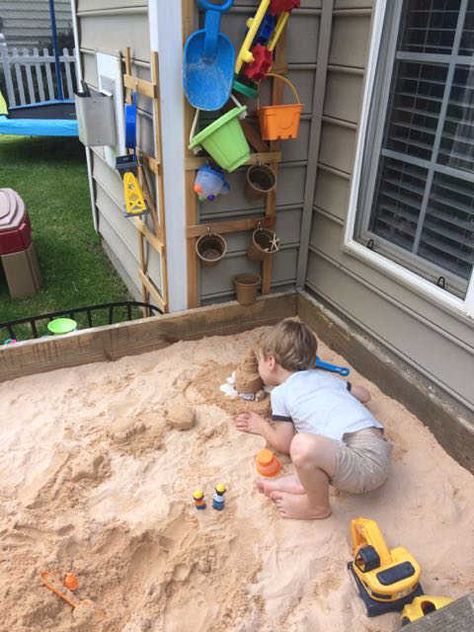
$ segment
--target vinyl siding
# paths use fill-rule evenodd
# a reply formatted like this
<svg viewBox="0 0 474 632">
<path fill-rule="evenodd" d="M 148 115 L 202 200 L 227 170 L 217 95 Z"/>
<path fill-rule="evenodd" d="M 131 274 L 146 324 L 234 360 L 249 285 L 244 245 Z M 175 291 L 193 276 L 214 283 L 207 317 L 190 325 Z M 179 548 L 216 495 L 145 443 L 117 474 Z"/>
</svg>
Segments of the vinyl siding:
<svg viewBox="0 0 474 632">
<path fill-rule="evenodd" d="M 78 25 L 82 66 L 85 82 L 94 87 L 98 87 L 96 53 L 100 52 L 115 55 L 130 45 L 132 52 L 132 70 L 134 74 L 145 79 L 150 79 L 150 53 L 148 19 L 148 3 L 144 0 L 79 0 L 77 4 Z M 110 168 L 106 162 L 101 148 L 94 148 L 92 154 L 92 171 L 95 193 L 95 201 L 98 212 L 98 230 L 104 242 L 105 249 L 127 285 L 130 292 L 135 298 L 141 298 L 141 286 L 138 275 L 139 261 L 138 236 L 132 220 L 123 217 L 123 191 L 121 178 L 116 171 Z M 153 131 L 150 99 L 138 96 L 139 125 L 139 146 L 145 151 L 153 153 Z M 149 249 L 149 275 L 157 287 L 161 289 L 161 274 L 159 258 Z"/>
<path fill-rule="evenodd" d="M 367 63 L 371 18 L 366 10 L 368 1 L 335 1 L 333 16 L 329 61 L 315 192 L 306 281 L 307 289 L 364 329 L 465 405 L 474 409 L 474 390 L 472 386 L 474 335 L 471 319 L 453 314 L 425 299 L 407 286 L 388 277 L 378 270 L 343 252 L 343 231 L 348 209 L 350 187 L 356 144 L 357 125 L 360 117 L 363 83 L 363 71 Z"/>
</svg>

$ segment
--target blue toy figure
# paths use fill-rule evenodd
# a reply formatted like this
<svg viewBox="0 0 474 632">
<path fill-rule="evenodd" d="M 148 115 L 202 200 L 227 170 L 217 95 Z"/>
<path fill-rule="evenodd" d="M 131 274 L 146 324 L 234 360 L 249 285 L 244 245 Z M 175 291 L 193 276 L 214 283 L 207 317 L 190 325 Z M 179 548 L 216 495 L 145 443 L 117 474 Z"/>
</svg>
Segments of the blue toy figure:
<svg viewBox="0 0 474 632">
<path fill-rule="evenodd" d="M 220 483 L 215 486 L 215 492 L 212 498 L 212 506 L 214 510 L 221 511 L 224 509 L 225 503 L 224 495 L 226 491 L 225 484 Z"/>
<path fill-rule="evenodd" d="M 216 166 L 204 165 L 197 170 L 194 186 L 194 191 L 198 196 L 200 201 L 210 200 L 211 201 L 215 200 L 218 195 L 222 194 L 226 194 L 230 191 L 230 187 L 223 174 L 223 171 Z"/>
</svg>

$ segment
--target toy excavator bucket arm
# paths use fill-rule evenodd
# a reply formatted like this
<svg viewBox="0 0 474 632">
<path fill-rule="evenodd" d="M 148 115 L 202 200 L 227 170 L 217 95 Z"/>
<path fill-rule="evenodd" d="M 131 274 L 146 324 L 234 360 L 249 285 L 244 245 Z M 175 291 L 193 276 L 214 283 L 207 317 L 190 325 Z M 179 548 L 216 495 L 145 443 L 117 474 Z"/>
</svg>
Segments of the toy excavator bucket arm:
<svg viewBox="0 0 474 632">
<path fill-rule="evenodd" d="M 392 561 L 390 553 L 382 534 L 377 524 L 374 520 L 363 518 L 356 518 L 351 521 L 351 535 L 353 554 L 356 555 L 359 549 L 366 545 L 372 546 L 377 552 L 380 558 L 381 566 L 389 565 Z"/>
</svg>

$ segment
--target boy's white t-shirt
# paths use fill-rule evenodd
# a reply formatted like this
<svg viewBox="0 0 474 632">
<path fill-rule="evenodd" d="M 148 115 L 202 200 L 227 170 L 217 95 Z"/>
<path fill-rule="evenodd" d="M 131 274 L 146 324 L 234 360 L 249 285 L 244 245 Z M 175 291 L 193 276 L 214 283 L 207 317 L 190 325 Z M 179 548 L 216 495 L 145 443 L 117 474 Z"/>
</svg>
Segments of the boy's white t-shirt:
<svg viewBox="0 0 474 632">
<path fill-rule="evenodd" d="M 297 432 L 315 434 L 337 440 L 342 440 L 344 434 L 358 431 L 369 427 L 384 428 L 362 404 L 347 390 L 347 382 L 333 376 L 322 373 L 316 370 L 306 370 L 293 373 L 281 384 L 275 387 L 271 392 L 272 420 L 277 421 L 291 421 L 294 425 Z"/>
</svg>

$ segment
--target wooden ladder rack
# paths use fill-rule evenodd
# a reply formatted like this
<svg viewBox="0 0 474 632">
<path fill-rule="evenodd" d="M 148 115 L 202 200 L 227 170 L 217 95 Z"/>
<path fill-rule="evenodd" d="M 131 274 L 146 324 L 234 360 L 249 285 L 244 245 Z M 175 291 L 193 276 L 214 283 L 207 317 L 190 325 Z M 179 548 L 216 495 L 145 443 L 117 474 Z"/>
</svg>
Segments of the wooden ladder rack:
<svg viewBox="0 0 474 632">
<path fill-rule="evenodd" d="M 138 176 L 149 212 L 152 226 L 150 227 L 144 217 L 129 218 L 137 230 L 139 253 L 139 265 L 138 274 L 141 286 L 142 303 L 152 302 L 163 312 L 168 312 L 168 283 L 166 249 L 165 214 L 165 204 L 162 168 L 161 119 L 159 87 L 159 66 L 158 53 L 151 51 L 151 82 L 132 75 L 131 49 L 127 46 L 124 57 L 125 72 L 123 76 L 123 82 L 126 103 L 132 103 L 132 90 L 152 100 L 155 150 L 155 156 L 149 155 L 137 148 L 137 156 L 139 160 Z M 149 247 L 158 254 L 160 262 L 162 285 L 161 291 L 150 277 L 148 269 L 149 265 Z M 154 199 L 149 182 L 148 170 L 153 174 L 156 194 Z"/>
<path fill-rule="evenodd" d="M 195 246 L 197 237 L 207 233 L 211 223 L 213 232 L 222 233 L 232 233 L 246 231 L 252 231 L 260 225 L 267 228 L 273 229 L 276 221 L 276 190 L 266 194 L 264 214 L 235 220 L 220 220 L 204 223 L 198 223 L 198 201 L 193 189 L 195 170 L 208 161 L 209 157 L 196 157 L 186 146 L 185 159 L 185 180 L 187 265 L 188 308 L 197 307 L 199 303 L 199 264 Z M 267 164 L 274 170 L 276 177 L 281 160 L 280 141 L 270 142 L 269 151 L 252 153 L 246 165 Z M 195 0 L 182 0 L 183 45 L 187 38 L 195 29 Z M 286 58 L 286 34 L 283 34 L 276 48 L 274 67 L 287 73 Z M 272 257 L 267 257 L 262 264 L 262 294 L 270 294 L 272 279 Z M 185 139 L 189 137 L 194 111 L 183 95 L 185 102 Z M 283 87 L 281 82 L 273 81 L 272 88 L 272 102 L 276 104 L 281 103 Z M 261 140 L 262 145 L 266 144 Z"/>
</svg>

